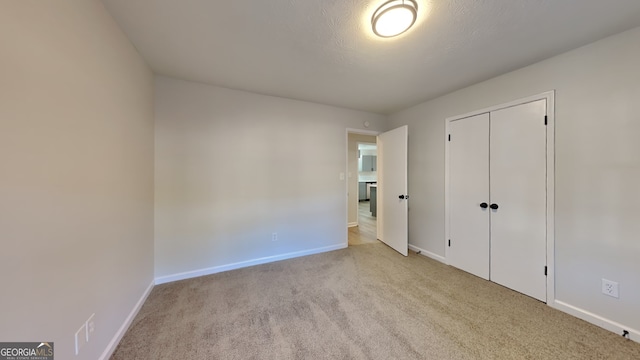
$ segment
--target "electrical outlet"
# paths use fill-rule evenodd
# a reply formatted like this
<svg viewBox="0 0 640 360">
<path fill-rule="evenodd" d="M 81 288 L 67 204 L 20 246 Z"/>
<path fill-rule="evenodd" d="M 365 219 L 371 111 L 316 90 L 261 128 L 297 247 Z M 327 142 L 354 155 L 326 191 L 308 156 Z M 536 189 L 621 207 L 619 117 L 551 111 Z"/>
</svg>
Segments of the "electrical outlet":
<svg viewBox="0 0 640 360">
<path fill-rule="evenodd" d="M 83 348 L 87 341 L 87 337 L 86 324 L 83 324 L 80 328 L 75 334 L 75 353 L 77 356 L 82 348 Z"/>
<path fill-rule="evenodd" d="M 95 330 L 95 313 L 90 316 L 90 317 L 86 322 L 85 326 L 86 330 L 86 337 L 87 343 L 91 338 Z"/>
<path fill-rule="evenodd" d="M 275 231 L 273 234 L 272 232 L 272 241 L 277 241 L 278 239 L 278 235 Z"/>
<path fill-rule="evenodd" d="M 619 284 L 616 282 L 610 280 L 604 279 L 602 279 L 602 293 L 609 296 L 616 298 L 619 298 Z"/>
</svg>

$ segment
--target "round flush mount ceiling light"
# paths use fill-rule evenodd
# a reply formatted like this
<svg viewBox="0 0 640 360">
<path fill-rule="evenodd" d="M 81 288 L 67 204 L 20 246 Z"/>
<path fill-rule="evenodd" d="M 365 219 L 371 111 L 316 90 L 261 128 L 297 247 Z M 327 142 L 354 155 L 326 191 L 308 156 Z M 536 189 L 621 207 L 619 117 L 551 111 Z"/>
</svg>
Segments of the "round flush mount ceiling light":
<svg viewBox="0 0 640 360">
<path fill-rule="evenodd" d="M 386 2 L 379 7 L 374 13 L 371 19 L 373 31 L 378 36 L 387 38 L 396 36 L 401 34 L 408 30 L 415 22 L 417 17 L 417 2 L 414 0 L 392 0 Z"/>
</svg>

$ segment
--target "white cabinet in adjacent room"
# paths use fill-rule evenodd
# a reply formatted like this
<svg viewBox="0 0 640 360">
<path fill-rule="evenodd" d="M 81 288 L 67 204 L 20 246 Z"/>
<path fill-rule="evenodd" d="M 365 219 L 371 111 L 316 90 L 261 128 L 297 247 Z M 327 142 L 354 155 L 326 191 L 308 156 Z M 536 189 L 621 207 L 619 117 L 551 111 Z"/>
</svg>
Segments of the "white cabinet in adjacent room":
<svg viewBox="0 0 640 360">
<path fill-rule="evenodd" d="M 360 171 L 365 172 L 372 172 L 377 171 L 377 156 L 369 155 L 363 155 L 362 158 L 362 166 L 360 170 Z"/>
</svg>

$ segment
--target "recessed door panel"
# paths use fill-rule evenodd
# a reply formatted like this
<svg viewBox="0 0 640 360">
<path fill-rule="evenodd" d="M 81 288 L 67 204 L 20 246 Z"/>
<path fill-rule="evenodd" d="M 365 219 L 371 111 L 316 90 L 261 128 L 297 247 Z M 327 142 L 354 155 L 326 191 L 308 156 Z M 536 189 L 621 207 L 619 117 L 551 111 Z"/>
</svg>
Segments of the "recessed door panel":
<svg viewBox="0 0 640 360">
<path fill-rule="evenodd" d="M 489 279 L 489 209 L 481 206 L 489 202 L 489 114 L 486 113 L 450 122 L 449 165 L 449 201 L 450 241 L 447 255 L 449 263 L 456 267 L 485 279 Z"/>
<path fill-rule="evenodd" d="M 490 129 L 490 205 L 498 209 L 490 209 L 491 215 L 490 225 L 491 233 L 490 280 L 540 300 L 546 302 L 546 277 L 544 271 L 546 263 L 546 127 L 544 121 L 546 113 L 546 100 L 532 102 L 491 112 Z"/>
</svg>

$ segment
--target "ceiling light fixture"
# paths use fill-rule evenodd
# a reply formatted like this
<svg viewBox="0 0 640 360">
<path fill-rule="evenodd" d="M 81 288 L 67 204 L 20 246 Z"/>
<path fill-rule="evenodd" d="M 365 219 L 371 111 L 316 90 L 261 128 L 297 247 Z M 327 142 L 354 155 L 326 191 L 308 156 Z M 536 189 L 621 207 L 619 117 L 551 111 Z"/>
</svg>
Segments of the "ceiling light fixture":
<svg viewBox="0 0 640 360">
<path fill-rule="evenodd" d="M 373 31 L 378 36 L 387 38 L 396 36 L 401 34 L 408 30 L 415 22 L 417 17 L 417 2 L 414 0 L 392 0 L 386 2 L 379 7 L 374 13 L 371 19 Z"/>
</svg>

